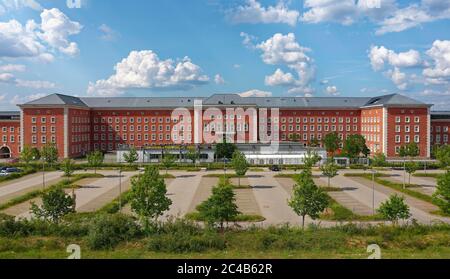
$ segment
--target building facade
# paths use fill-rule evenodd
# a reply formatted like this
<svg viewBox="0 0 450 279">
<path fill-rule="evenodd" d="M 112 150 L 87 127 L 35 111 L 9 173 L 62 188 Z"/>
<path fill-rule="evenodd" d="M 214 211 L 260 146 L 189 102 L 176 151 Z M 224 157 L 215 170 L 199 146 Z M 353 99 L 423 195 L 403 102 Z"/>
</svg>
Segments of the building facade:
<svg viewBox="0 0 450 279">
<path fill-rule="evenodd" d="M 58 94 L 54 94 L 19 106 L 22 111 L 12 119 L 0 119 L 3 142 L 3 146 L 8 148 L 12 157 L 17 157 L 24 145 L 40 148 L 49 143 L 56 144 L 60 157 L 80 157 L 94 150 L 113 151 L 132 146 L 138 149 L 154 146 L 199 144 L 209 144 L 226 138 L 230 141 L 253 144 L 268 140 L 262 134 L 273 140 L 283 143 L 292 142 L 305 146 L 320 146 L 326 134 L 336 132 L 342 140 L 353 134 L 363 135 L 372 154 L 382 152 L 389 158 L 398 157 L 398 152 L 401 146 L 415 141 L 420 147 L 420 157 L 429 158 L 432 144 L 448 144 L 448 130 L 450 114 L 442 113 L 438 115 L 430 112 L 431 105 L 397 94 L 374 97 L 254 97 L 246 98 L 232 94 L 218 94 L 207 97 L 152 98 L 146 97 L 97 98 L 93 97 L 82 98 Z"/>
</svg>

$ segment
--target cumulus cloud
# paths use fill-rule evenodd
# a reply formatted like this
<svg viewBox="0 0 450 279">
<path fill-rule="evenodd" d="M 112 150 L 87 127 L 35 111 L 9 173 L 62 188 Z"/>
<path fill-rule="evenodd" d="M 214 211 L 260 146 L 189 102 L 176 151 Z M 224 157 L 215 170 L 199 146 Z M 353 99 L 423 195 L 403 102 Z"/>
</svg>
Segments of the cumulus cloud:
<svg viewBox="0 0 450 279">
<path fill-rule="evenodd" d="M 224 78 L 219 74 L 216 74 L 214 78 L 214 82 L 217 84 L 224 84 L 225 82 Z"/>
<path fill-rule="evenodd" d="M 246 47 L 251 49 L 255 47 L 254 42 L 257 38 L 257 37 L 248 34 L 244 32 L 241 32 L 240 35 L 243 39 L 242 44 Z"/>
<path fill-rule="evenodd" d="M 421 65 L 422 61 L 421 57 L 419 52 L 415 50 L 410 50 L 406 52 L 396 53 L 392 50 L 387 49 L 383 46 L 372 46 L 369 53 L 369 57 L 372 67 L 376 72 L 384 68 L 385 64 L 388 64 L 395 67 L 413 67 Z"/>
<path fill-rule="evenodd" d="M 277 85 L 288 86 L 292 87 L 287 92 L 294 93 L 307 92 L 308 95 L 312 91 L 309 85 L 315 76 L 314 60 L 306 54 L 311 51 L 310 49 L 302 46 L 297 42 L 294 34 L 290 33 L 285 35 L 276 32 L 272 37 L 256 46 L 262 53 L 261 57 L 264 63 L 271 65 L 283 65 L 295 72 L 297 76 L 295 79 L 293 73 L 284 73 L 281 69 L 277 69 L 273 75 L 266 77 L 266 85 Z"/>
<path fill-rule="evenodd" d="M 46 96 L 46 94 L 41 93 L 39 94 L 34 94 L 23 96 L 18 95 L 14 95 L 10 100 L 10 104 L 13 105 L 23 104 L 35 100 L 42 98 Z"/>
<path fill-rule="evenodd" d="M 14 75 L 13 75 L 9 73 L 0 73 L 0 82 L 5 83 L 11 83 L 14 79 Z"/>
<path fill-rule="evenodd" d="M 446 40 L 436 40 L 431 47 L 426 53 L 432 60 L 429 66 L 423 70 L 423 74 L 427 79 L 428 82 L 435 84 L 443 84 L 447 83 L 450 79 L 450 41 Z"/>
<path fill-rule="evenodd" d="M 386 76 L 391 79 L 394 84 L 396 85 L 399 90 L 406 90 L 408 86 L 407 77 L 407 76 L 405 73 L 401 72 L 399 68 L 395 67 L 394 69 L 391 69 L 386 72 L 385 73 Z"/>
<path fill-rule="evenodd" d="M 240 23 L 249 23 L 253 24 L 260 23 L 278 23 L 287 24 L 291 26 L 295 26 L 298 21 L 300 14 L 297 10 L 290 10 L 286 3 L 284 1 L 280 1 L 274 6 L 263 7 L 258 1 L 254 0 L 247 0 L 245 5 L 242 5 L 227 11 L 227 18 L 233 23 L 239 24 Z"/>
<path fill-rule="evenodd" d="M 115 41 L 118 37 L 119 36 L 118 32 L 112 29 L 112 28 L 105 24 L 103 24 L 98 28 L 101 33 L 101 34 L 100 38 L 105 41 Z"/>
<path fill-rule="evenodd" d="M 209 77 L 202 74 L 201 68 L 197 65 L 191 62 L 190 58 L 186 57 L 179 61 L 175 61 L 171 59 L 161 60 L 156 53 L 150 50 L 144 50 L 140 51 L 133 51 L 125 58 L 114 67 L 115 73 L 107 79 L 99 80 L 93 83 L 89 83 L 88 90 L 88 94 L 93 95 L 108 96 L 119 95 L 128 89 L 144 89 L 167 90 L 188 90 L 200 85 L 205 84 L 209 82 Z"/>
<path fill-rule="evenodd" d="M 19 58 L 34 58 L 40 61 L 49 62 L 53 61 L 55 51 L 70 55 L 74 55 L 78 53 L 78 45 L 74 42 L 69 41 L 69 37 L 79 33 L 82 27 L 78 22 L 71 21 L 67 16 L 58 9 L 54 8 L 49 10 L 43 10 L 41 14 L 41 24 L 37 24 L 34 20 L 27 21 L 25 25 L 14 19 L 7 22 L 0 22 L 0 57 Z"/>
<path fill-rule="evenodd" d="M 244 92 L 238 94 L 242 97 L 271 97 L 272 95 L 272 93 L 271 92 L 263 91 L 255 89 Z"/>
<path fill-rule="evenodd" d="M 375 33 L 381 35 L 392 32 L 400 32 L 420 25 L 424 23 L 450 18 L 450 1 L 444 0 L 423 0 L 419 3 L 412 3 L 402 7 L 394 0 L 361 0 L 357 1 L 351 0 L 305 0 L 304 5 L 305 11 L 300 18 L 303 22 L 310 23 L 335 22 L 344 25 L 350 25 L 362 20 L 369 20 L 378 26 Z"/>
<path fill-rule="evenodd" d="M 333 96 L 337 96 L 340 95 L 340 94 L 336 86 L 327 86 L 325 90 L 325 92 L 329 95 Z"/>
<path fill-rule="evenodd" d="M 30 8 L 34 10 L 40 11 L 43 9 L 42 7 L 37 1 L 33 0 L 1 0 L 0 3 L 0 15 L 7 12 L 16 10 L 24 8 Z"/>
</svg>

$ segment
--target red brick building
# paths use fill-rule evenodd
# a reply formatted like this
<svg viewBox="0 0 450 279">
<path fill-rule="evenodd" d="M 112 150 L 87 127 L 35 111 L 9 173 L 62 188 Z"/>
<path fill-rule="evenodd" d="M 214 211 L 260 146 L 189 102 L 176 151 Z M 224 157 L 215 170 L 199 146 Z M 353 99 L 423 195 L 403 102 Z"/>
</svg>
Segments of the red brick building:
<svg viewBox="0 0 450 279">
<path fill-rule="evenodd" d="M 5 158 L 18 157 L 20 153 L 20 144 L 21 140 L 20 133 L 20 112 L 0 112 L 0 158 Z"/>
<path fill-rule="evenodd" d="M 307 146 L 314 142 L 320 144 L 327 133 L 336 132 L 343 141 L 351 134 L 361 134 L 366 138 L 367 144 L 372 153 L 383 152 L 389 158 L 397 157 L 400 146 L 413 142 L 419 144 L 421 157 L 430 158 L 431 145 L 438 141 L 437 132 L 442 133 L 440 139 L 444 144 L 444 133 L 448 133 L 448 120 L 432 119 L 429 105 L 401 95 L 395 94 L 377 97 L 324 97 L 320 98 L 288 97 L 252 97 L 246 98 L 231 94 L 217 94 L 210 97 L 195 97 L 163 98 L 159 97 L 81 98 L 58 94 L 54 94 L 19 106 L 21 110 L 20 127 L 14 129 L 14 143 L 10 144 L 12 156 L 17 156 L 20 147 L 18 143 L 33 146 L 40 148 L 47 143 L 56 143 L 61 157 L 80 157 L 93 150 L 113 151 L 125 146 L 140 147 L 178 144 L 205 143 L 207 138 L 222 139 L 224 134 L 231 140 L 241 140 L 254 143 L 260 141 L 262 131 L 282 142 L 294 141 Z M 268 111 L 267 117 L 262 117 L 264 109 Z M 181 110 L 179 114 L 172 114 L 175 109 Z"/>
<path fill-rule="evenodd" d="M 449 140 L 450 136 L 450 111 L 446 112 L 432 112 L 431 117 L 431 142 L 432 146 L 448 145 L 450 142 Z"/>
</svg>

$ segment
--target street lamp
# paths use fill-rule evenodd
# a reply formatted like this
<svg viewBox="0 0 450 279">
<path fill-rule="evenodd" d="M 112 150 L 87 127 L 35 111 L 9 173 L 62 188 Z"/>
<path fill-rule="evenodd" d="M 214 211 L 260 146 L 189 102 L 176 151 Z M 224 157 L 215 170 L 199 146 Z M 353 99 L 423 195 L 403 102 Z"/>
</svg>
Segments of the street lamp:
<svg viewBox="0 0 450 279">
<path fill-rule="evenodd" d="M 45 163 L 46 159 L 44 156 L 42 159 L 42 179 L 43 177 L 42 186 L 44 192 L 45 189 Z"/>
<path fill-rule="evenodd" d="M 123 169 L 119 168 L 119 213 L 121 213 L 122 209 L 122 203 L 121 199 L 122 191 L 121 187 L 122 181 L 121 176 L 122 178 L 122 170 Z"/>
</svg>

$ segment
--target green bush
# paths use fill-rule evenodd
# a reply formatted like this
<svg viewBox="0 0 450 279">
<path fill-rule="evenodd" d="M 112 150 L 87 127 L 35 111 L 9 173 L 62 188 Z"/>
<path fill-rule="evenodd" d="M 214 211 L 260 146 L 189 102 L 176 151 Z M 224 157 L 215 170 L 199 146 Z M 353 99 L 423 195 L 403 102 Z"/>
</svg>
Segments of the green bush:
<svg viewBox="0 0 450 279">
<path fill-rule="evenodd" d="M 115 214 L 111 215 L 105 214 L 101 214 L 95 218 L 89 228 L 87 240 L 90 248 L 96 250 L 111 249 L 123 241 L 128 241 L 142 234 L 139 226 L 137 224 L 135 219 L 129 216 L 121 214 Z"/>
<path fill-rule="evenodd" d="M 152 236 L 149 240 L 148 244 L 148 248 L 150 251 L 161 252 L 181 253 L 192 252 L 202 252 L 213 249 L 216 250 L 222 250 L 226 248 L 226 243 L 223 237 L 216 233 L 206 233 L 198 235 L 193 235 L 178 233 L 174 234 L 165 234 Z"/>
</svg>

